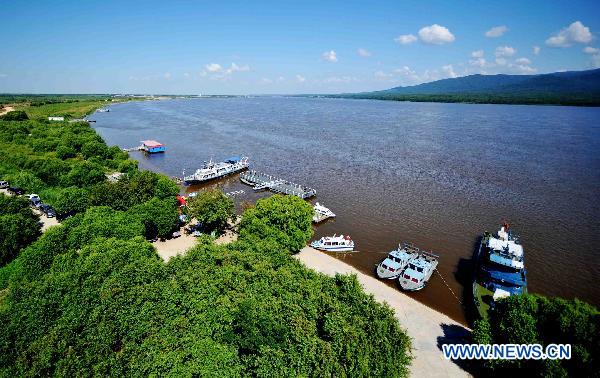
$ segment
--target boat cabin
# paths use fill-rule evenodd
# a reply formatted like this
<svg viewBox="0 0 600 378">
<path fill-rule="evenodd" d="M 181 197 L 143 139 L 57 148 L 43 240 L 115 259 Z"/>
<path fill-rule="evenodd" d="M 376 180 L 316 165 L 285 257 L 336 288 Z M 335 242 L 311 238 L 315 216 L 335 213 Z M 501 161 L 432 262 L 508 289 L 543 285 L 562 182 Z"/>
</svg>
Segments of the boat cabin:
<svg viewBox="0 0 600 378">
<path fill-rule="evenodd" d="M 153 140 L 144 140 L 146 141 L 141 141 L 142 144 L 141 149 L 147 152 L 148 153 L 159 153 L 167 151 L 165 145 L 157 141 Z"/>
</svg>

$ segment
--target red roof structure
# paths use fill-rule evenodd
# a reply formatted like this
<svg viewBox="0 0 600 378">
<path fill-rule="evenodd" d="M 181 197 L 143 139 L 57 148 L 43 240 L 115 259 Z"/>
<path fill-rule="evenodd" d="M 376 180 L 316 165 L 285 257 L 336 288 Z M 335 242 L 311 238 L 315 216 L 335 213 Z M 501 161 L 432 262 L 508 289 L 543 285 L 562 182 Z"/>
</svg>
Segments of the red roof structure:
<svg viewBox="0 0 600 378">
<path fill-rule="evenodd" d="M 159 147 L 163 146 L 163 144 L 155 140 L 145 140 L 140 142 L 148 148 Z"/>
<path fill-rule="evenodd" d="M 186 206 L 187 202 L 186 202 L 185 198 L 179 195 L 178 194 L 177 199 L 178 201 L 180 206 Z"/>
</svg>

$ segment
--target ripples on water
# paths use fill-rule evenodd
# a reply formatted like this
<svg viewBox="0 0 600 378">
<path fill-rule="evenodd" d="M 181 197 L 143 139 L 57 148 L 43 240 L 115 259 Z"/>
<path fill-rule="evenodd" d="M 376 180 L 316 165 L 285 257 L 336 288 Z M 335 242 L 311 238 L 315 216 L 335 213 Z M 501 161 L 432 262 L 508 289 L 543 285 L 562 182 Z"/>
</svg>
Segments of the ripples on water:
<svg viewBox="0 0 600 378">
<path fill-rule="evenodd" d="M 353 237 L 360 253 L 338 257 L 372 275 L 374 265 L 402 240 L 409 240 L 426 249 L 432 249 L 441 255 L 439 269 L 456 293 L 469 289 L 470 259 L 478 237 L 484 230 L 495 231 L 502 220 L 509 220 L 525 246 L 530 292 L 580 298 L 599 305 L 600 246 L 600 108 L 418 103 L 355 100 L 292 98 L 234 98 L 230 99 L 197 99 L 126 103 L 111 107 L 111 113 L 95 113 L 96 128 L 108 143 L 126 147 L 137 146 L 142 139 L 157 139 L 167 145 L 167 154 L 147 157 L 132 152 L 142 167 L 180 176 L 184 167 L 190 172 L 205 160 L 243 154 L 250 156 L 253 168 L 316 188 L 319 201 L 332 209 L 339 217 L 318 227 L 315 236 L 333 233 L 348 233 Z M 462 309 L 439 278 L 434 276 L 426 289 L 411 296 L 461 321 L 465 320 Z M 255 194 L 235 176 L 215 183 L 226 191 L 244 189 L 247 194 L 237 199 L 253 201 L 268 194 Z"/>
</svg>

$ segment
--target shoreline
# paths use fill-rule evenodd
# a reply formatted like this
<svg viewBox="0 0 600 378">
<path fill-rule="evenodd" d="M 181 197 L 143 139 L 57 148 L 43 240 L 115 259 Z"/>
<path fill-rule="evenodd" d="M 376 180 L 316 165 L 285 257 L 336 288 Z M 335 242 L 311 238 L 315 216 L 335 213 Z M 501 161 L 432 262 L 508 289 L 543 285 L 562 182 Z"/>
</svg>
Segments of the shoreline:
<svg viewBox="0 0 600 378">
<path fill-rule="evenodd" d="M 355 274 L 366 293 L 372 295 L 379 303 L 386 303 L 393 309 L 400 324 L 412 340 L 412 354 L 414 358 L 410 366 L 411 376 L 448 377 L 468 377 L 472 375 L 461 368 L 454 362 L 443 357 L 441 345 L 449 343 L 464 343 L 469 340 L 471 330 L 460 323 L 391 287 L 374 277 L 369 276 L 350 265 L 312 247 L 306 246 L 297 254 L 292 256 L 309 268 L 325 275 L 332 276 L 338 273 L 343 274 Z"/>
</svg>

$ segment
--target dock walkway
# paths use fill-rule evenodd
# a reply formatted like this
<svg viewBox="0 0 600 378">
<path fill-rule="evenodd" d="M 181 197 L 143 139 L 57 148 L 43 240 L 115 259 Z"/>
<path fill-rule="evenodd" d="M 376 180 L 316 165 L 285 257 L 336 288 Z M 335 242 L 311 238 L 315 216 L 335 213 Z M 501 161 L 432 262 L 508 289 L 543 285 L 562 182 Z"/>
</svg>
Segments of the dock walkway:
<svg viewBox="0 0 600 378">
<path fill-rule="evenodd" d="M 276 177 L 257 171 L 252 170 L 242 173 L 240 176 L 241 181 L 249 185 L 253 186 L 254 190 L 262 190 L 267 189 L 275 193 L 290 195 L 294 195 L 304 199 L 312 197 L 316 195 L 316 190 Z"/>
</svg>

